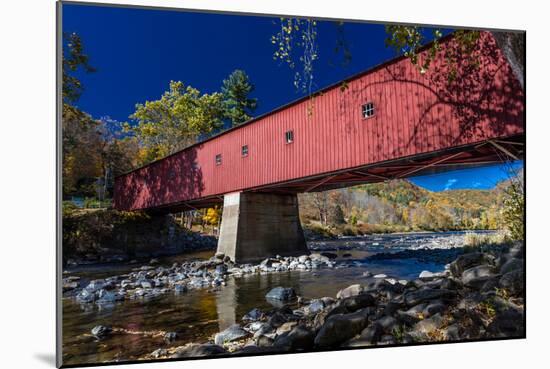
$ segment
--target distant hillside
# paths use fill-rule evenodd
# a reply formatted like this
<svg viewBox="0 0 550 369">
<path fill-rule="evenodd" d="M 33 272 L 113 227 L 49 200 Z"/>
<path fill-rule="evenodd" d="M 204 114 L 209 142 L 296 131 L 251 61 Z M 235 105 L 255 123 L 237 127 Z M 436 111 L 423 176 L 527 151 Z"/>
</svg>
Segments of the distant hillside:
<svg viewBox="0 0 550 369">
<path fill-rule="evenodd" d="M 321 193 L 300 195 L 300 208 L 302 219 L 306 225 L 347 229 L 348 233 L 365 233 L 381 231 L 440 230 L 497 229 L 501 227 L 501 206 L 503 198 L 503 185 L 491 190 L 451 190 L 440 192 L 434 192 L 421 188 L 406 180 L 395 180 L 388 182 L 364 185 Z"/>
</svg>

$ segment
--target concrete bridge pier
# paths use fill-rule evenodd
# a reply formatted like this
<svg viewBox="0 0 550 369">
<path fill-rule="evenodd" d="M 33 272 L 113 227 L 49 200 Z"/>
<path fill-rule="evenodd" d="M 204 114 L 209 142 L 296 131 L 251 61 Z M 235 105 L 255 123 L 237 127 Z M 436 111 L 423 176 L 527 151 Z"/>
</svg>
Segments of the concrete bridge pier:
<svg viewBox="0 0 550 369">
<path fill-rule="evenodd" d="M 221 227 L 218 243 L 217 253 L 223 253 L 237 263 L 255 262 L 270 256 L 295 256 L 309 254 L 300 222 L 297 195 L 285 195 L 266 193 L 255 193 L 237 192 L 225 195 Z"/>
</svg>

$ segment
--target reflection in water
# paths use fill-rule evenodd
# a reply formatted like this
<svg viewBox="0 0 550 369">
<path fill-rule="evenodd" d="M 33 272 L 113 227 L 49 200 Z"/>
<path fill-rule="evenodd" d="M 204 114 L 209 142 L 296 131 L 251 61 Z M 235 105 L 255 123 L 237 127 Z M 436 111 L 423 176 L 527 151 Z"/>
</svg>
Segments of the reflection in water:
<svg viewBox="0 0 550 369">
<path fill-rule="evenodd" d="M 242 316 L 255 307 L 265 311 L 273 307 L 265 300 L 265 294 L 272 288 L 278 286 L 293 287 L 297 293 L 307 299 L 336 295 L 337 291 L 352 284 L 361 282 L 363 272 L 367 270 L 374 274 L 381 273 L 407 279 L 415 278 L 422 270 L 441 271 L 445 267 L 441 264 L 426 263 L 411 259 L 402 259 L 370 261 L 364 259 L 374 252 L 370 250 L 337 251 L 342 263 L 354 266 L 330 269 L 321 269 L 309 272 L 296 271 L 285 273 L 246 275 L 238 279 L 228 278 L 226 286 L 213 289 L 194 290 L 178 295 L 170 293 L 148 300 L 141 299 L 125 301 L 109 306 L 99 307 L 95 305 L 81 306 L 70 298 L 63 298 L 63 350 L 64 364 L 93 363 L 105 361 L 135 360 L 159 348 L 184 345 L 189 342 L 205 342 L 214 334 L 241 320 Z M 177 332 L 179 338 L 174 342 L 166 343 L 161 334 L 116 334 L 102 341 L 98 341 L 89 334 L 92 328 L 100 324 L 121 328 L 134 332 Z M 85 280 L 127 273 L 133 266 L 124 265 L 74 271 L 70 274 L 81 276 Z M 200 254 L 161 259 L 162 264 L 168 265 L 191 258 L 208 258 L 214 254 L 201 252 Z"/>
<path fill-rule="evenodd" d="M 230 279 L 229 284 L 216 293 L 216 302 L 217 314 L 219 330 L 221 331 L 236 323 L 237 321 L 236 316 L 237 294 L 237 290 L 235 287 L 234 281 Z"/>
</svg>

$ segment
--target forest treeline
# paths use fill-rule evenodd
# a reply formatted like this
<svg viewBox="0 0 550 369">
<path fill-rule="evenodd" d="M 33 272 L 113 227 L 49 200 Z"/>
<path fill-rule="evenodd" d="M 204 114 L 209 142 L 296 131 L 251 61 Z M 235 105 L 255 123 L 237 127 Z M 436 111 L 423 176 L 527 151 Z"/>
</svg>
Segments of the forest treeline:
<svg viewBox="0 0 550 369">
<path fill-rule="evenodd" d="M 300 194 L 300 212 L 303 224 L 315 232 L 351 235 L 384 232 L 466 230 L 491 230 L 506 229 L 520 221 L 519 216 L 513 217 L 519 213 L 522 217 L 523 195 L 519 187 L 523 182 L 521 173 L 517 173 L 508 180 L 501 182 L 491 190 L 480 190 L 474 189 L 433 192 L 419 187 L 407 180 L 395 180 L 386 182 L 362 185 L 348 188 L 316 193 Z M 518 234 L 518 228 L 512 231 Z"/>
</svg>

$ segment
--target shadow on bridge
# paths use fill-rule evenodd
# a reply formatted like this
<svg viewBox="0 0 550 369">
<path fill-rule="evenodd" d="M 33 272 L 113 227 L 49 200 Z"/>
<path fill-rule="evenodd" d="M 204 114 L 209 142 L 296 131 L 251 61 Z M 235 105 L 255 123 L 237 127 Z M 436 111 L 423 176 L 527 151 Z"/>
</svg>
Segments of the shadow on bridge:
<svg viewBox="0 0 550 369">
<path fill-rule="evenodd" d="M 163 208 L 163 204 L 170 207 L 169 212 L 195 209 L 191 206 L 180 202 L 180 198 L 200 198 L 204 190 L 204 185 L 202 169 L 197 161 L 197 152 L 201 148 L 197 146 L 167 157 L 163 160 L 157 161 L 134 172 L 134 176 L 125 176 L 118 186 L 126 192 L 126 196 L 119 197 L 119 201 L 128 201 L 124 203 L 116 204 L 117 207 L 139 209 L 145 209 L 155 206 L 160 213 L 169 210 Z M 217 198 L 216 202 L 221 201 Z"/>
<path fill-rule="evenodd" d="M 524 125 L 524 92 L 495 41 L 486 33 L 480 33 L 481 40 L 472 50 L 466 50 L 453 39 L 442 49 L 445 59 L 436 59 L 424 74 L 419 73 L 411 63 L 395 63 L 384 66 L 384 78 L 370 83 L 356 84 L 349 88 L 341 89 L 342 93 L 339 104 L 340 117 L 351 116 L 357 105 L 363 101 L 365 89 L 379 85 L 389 87 L 377 90 L 379 94 L 387 99 L 392 95 L 396 95 L 398 101 L 403 102 L 401 111 L 387 111 L 386 114 L 403 114 L 405 120 L 415 116 L 414 129 L 407 135 L 400 134 L 393 136 L 388 132 L 377 132 L 376 150 L 383 152 L 392 146 L 391 156 L 406 156 L 409 146 L 421 147 L 428 152 L 442 146 L 449 147 L 462 145 L 466 141 L 481 141 L 490 137 L 501 137 L 510 135 L 510 123 L 520 122 Z M 452 131 L 447 124 L 449 113 L 459 122 L 459 132 Z M 347 134 L 357 134 L 356 124 L 348 119 L 345 123 Z M 412 98 L 410 94 L 415 96 L 424 95 L 426 99 Z"/>
</svg>

